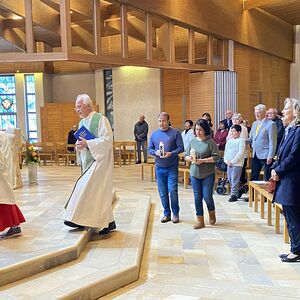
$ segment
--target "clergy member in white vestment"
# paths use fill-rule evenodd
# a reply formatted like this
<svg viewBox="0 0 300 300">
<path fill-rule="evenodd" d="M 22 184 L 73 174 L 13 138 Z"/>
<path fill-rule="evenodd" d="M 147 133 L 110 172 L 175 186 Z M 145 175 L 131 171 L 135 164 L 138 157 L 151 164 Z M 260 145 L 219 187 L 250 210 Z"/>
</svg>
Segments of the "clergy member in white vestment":
<svg viewBox="0 0 300 300">
<path fill-rule="evenodd" d="M 79 130 L 83 124 L 96 138 L 88 140 L 81 138 L 76 142 L 76 150 L 79 156 L 82 173 L 74 187 L 71 195 L 65 207 L 65 211 L 63 217 L 65 225 L 76 228 L 86 227 L 97 228 L 102 228 L 98 234 L 106 234 L 116 228 L 112 210 L 112 183 L 113 161 L 113 136 L 111 127 L 107 118 L 103 115 L 93 110 L 93 103 L 88 95 L 82 94 L 77 97 L 75 110 L 77 111 L 82 119 L 79 125 Z"/>
<path fill-rule="evenodd" d="M 14 181 L 13 174 L 13 160 L 12 156 L 11 145 L 7 134 L 1 131 L 0 132 L 0 240 L 3 239 L 20 235 L 21 233 L 20 223 L 25 222 L 25 219 L 15 202 L 15 198 L 12 187 Z"/>
</svg>

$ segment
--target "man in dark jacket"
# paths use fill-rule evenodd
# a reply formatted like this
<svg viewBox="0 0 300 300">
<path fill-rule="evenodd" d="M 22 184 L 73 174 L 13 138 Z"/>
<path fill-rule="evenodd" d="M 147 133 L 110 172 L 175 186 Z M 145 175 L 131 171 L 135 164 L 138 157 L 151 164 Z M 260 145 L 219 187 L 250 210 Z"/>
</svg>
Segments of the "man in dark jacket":
<svg viewBox="0 0 300 300">
<path fill-rule="evenodd" d="M 276 108 L 270 108 L 267 113 L 269 119 L 273 121 L 276 125 L 277 129 L 277 142 L 276 153 L 277 155 L 278 148 L 283 137 L 285 132 L 284 127 L 282 121 L 278 116 L 278 112 Z"/>
<path fill-rule="evenodd" d="M 226 118 L 220 122 L 223 122 L 225 125 L 225 129 L 228 129 L 229 130 L 233 124 L 232 121 L 233 112 L 231 110 L 227 110 L 226 113 Z"/>
<path fill-rule="evenodd" d="M 142 147 L 144 158 L 144 162 L 147 162 L 147 143 L 148 125 L 146 121 L 145 122 L 145 117 L 144 115 L 140 115 L 139 120 L 140 121 L 136 123 L 134 127 L 134 133 L 135 139 L 137 143 L 137 147 L 138 159 L 136 163 L 139 164 L 141 163 L 141 149 Z"/>
</svg>

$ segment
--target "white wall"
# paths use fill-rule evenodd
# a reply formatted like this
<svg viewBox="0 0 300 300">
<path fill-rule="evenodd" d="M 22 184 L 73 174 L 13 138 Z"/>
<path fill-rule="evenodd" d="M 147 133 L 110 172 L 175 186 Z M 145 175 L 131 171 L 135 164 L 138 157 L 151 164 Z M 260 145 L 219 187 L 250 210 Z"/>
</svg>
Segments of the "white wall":
<svg viewBox="0 0 300 300">
<path fill-rule="evenodd" d="M 95 100 L 95 72 L 90 72 L 86 73 L 81 73 L 59 74 L 52 74 L 52 92 L 53 102 L 58 103 L 74 102 L 76 98 L 79 94 L 88 94 L 92 100 Z"/>
<path fill-rule="evenodd" d="M 134 125 L 138 120 L 140 114 L 144 114 L 149 125 L 149 136 L 152 130 L 157 129 L 157 116 L 161 109 L 161 74 L 159 69 L 154 69 L 138 67 L 120 67 L 113 70 L 113 90 L 114 104 L 115 140 L 134 140 L 133 131 Z M 104 112 L 104 94 L 103 71 L 99 70 L 90 73 L 70 74 L 53 74 L 53 75 L 38 73 L 34 73 L 36 88 L 37 114 L 38 137 L 40 137 L 41 130 L 40 125 L 40 107 L 44 106 L 44 102 L 54 102 L 58 103 L 67 102 L 73 102 L 78 94 L 87 93 L 99 106 L 99 110 Z M 25 107 L 24 90 L 24 74 L 16 74 L 16 92 L 18 106 L 17 109 L 18 125 L 22 130 L 22 134 L 26 135 Z"/>
<path fill-rule="evenodd" d="M 160 70 L 140 67 L 129 67 L 127 66 L 113 69 L 113 87 L 114 109 L 114 116 L 115 130 L 114 134 L 115 140 L 134 140 L 133 131 L 134 125 L 139 119 L 139 114 L 144 114 L 149 127 L 149 134 L 158 127 L 157 122 L 157 116 L 161 109 L 161 87 Z"/>
<path fill-rule="evenodd" d="M 295 31 L 295 48 L 294 46 L 295 52 L 295 63 L 290 64 L 290 97 L 296 98 L 300 99 L 300 26 L 298 25 L 297 24 Z"/>
</svg>

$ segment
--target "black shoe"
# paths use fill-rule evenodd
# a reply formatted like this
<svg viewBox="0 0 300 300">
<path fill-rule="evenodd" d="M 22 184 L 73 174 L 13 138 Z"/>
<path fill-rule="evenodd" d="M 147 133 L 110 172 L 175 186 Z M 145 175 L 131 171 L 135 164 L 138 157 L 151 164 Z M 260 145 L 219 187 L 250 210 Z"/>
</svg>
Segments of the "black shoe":
<svg viewBox="0 0 300 300">
<path fill-rule="evenodd" d="M 288 257 L 288 254 L 287 256 L 282 258 L 281 261 L 284 262 L 300 262 L 300 255 L 296 255 L 295 257 L 291 258 Z"/>
<path fill-rule="evenodd" d="M 139 160 L 135 162 L 137 163 L 135 164 L 141 164 L 141 160 Z"/>
<path fill-rule="evenodd" d="M 232 194 L 228 201 L 229 202 L 236 202 L 238 200 L 237 196 L 233 195 Z"/>
<path fill-rule="evenodd" d="M 70 221 L 64 221 L 64 224 L 67 226 L 74 228 L 84 228 L 84 226 L 76 224 Z"/>
<path fill-rule="evenodd" d="M 171 221 L 171 217 L 169 216 L 165 216 L 161 219 L 161 223 L 165 223 Z"/>
<path fill-rule="evenodd" d="M 147 163 L 147 160 L 144 160 L 144 163 Z"/>
<path fill-rule="evenodd" d="M 104 228 L 101 230 L 99 232 L 100 235 L 104 235 L 110 233 L 111 231 L 116 229 L 116 225 L 115 221 L 111 221 L 113 222 L 110 222 L 107 228 Z"/>
<path fill-rule="evenodd" d="M 0 239 L 5 239 L 21 235 L 21 228 L 19 227 L 12 227 L 4 234 L 0 235 Z"/>
<path fill-rule="evenodd" d="M 279 257 L 281 259 L 285 258 L 289 255 L 287 254 L 280 254 Z"/>
</svg>

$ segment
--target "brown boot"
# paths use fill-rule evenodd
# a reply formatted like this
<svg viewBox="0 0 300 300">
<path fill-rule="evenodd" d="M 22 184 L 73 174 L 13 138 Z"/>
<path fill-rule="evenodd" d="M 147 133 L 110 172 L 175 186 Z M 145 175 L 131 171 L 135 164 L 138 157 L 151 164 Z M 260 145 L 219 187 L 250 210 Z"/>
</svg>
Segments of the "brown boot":
<svg viewBox="0 0 300 300">
<path fill-rule="evenodd" d="M 197 216 L 197 219 L 195 224 L 193 225 L 193 229 L 200 229 L 205 227 L 204 218 L 203 216 Z"/>
<path fill-rule="evenodd" d="M 211 210 L 213 211 L 209 211 L 209 222 L 212 226 L 213 225 L 216 223 L 216 219 L 215 210 Z"/>
</svg>

